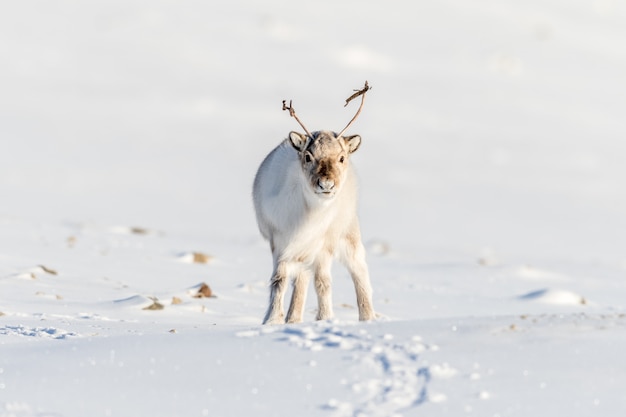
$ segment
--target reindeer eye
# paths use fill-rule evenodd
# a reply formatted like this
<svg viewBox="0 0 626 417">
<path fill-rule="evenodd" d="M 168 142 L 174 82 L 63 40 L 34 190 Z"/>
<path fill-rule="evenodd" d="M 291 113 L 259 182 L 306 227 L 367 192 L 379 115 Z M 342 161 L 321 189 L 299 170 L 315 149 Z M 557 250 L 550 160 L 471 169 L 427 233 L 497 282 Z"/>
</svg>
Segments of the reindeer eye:
<svg viewBox="0 0 626 417">
<path fill-rule="evenodd" d="M 340 163 L 344 163 L 344 156 L 341 156 L 339 160 Z"/>
<path fill-rule="evenodd" d="M 306 163 L 312 162 L 311 161 L 311 157 L 309 153 L 306 153 L 304 157 Z"/>
</svg>

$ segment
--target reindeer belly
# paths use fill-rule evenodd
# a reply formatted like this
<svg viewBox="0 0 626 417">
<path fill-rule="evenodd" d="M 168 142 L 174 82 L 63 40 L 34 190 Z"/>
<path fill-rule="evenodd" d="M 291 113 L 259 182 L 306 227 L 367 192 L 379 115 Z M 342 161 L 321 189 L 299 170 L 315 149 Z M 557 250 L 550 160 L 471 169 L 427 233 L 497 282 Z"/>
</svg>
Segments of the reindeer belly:
<svg viewBox="0 0 626 417">
<path fill-rule="evenodd" d="M 289 260 L 306 263 L 312 263 L 318 256 L 322 252 L 333 252 L 336 246 L 337 236 L 331 225 L 332 223 L 328 217 L 321 219 L 310 216 L 294 224 L 292 229 L 286 230 L 278 236 L 278 241 L 275 241 L 275 245 L 284 260 Z"/>
</svg>

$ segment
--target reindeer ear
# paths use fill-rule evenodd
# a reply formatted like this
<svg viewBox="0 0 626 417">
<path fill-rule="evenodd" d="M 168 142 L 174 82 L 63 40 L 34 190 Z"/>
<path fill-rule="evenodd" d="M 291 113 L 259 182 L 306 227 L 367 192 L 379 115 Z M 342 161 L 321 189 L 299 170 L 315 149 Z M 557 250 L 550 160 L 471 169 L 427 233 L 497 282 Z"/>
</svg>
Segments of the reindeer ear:
<svg viewBox="0 0 626 417">
<path fill-rule="evenodd" d="M 348 136 L 343 138 L 344 142 L 348 148 L 348 152 L 351 153 L 355 152 L 359 147 L 361 143 L 361 139 L 360 135 L 351 135 L 353 136 Z"/>
<path fill-rule="evenodd" d="M 303 152 L 306 147 L 308 140 L 308 136 L 294 131 L 293 131 L 289 133 L 289 137 L 290 141 L 293 146 L 298 152 Z"/>
</svg>

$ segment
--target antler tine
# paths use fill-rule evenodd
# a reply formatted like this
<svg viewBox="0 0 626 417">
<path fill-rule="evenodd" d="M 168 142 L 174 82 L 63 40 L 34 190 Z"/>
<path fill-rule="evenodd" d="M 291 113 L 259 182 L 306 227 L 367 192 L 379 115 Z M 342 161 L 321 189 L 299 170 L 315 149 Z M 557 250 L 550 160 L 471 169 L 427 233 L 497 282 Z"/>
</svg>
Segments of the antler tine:
<svg viewBox="0 0 626 417">
<path fill-rule="evenodd" d="M 360 96 L 362 97 L 361 103 L 355 115 L 341 132 L 336 136 L 339 137 L 343 135 L 343 134 L 351 125 L 358 117 L 363 107 L 366 92 L 371 89 L 366 80 L 363 88 L 359 90 L 353 90 L 356 92 L 346 99 L 344 107 L 348 105 L 350 101 Z"/>
<path fill-rule="evenodd" d="M 297 116 L 295 110 L 292 105 L 292 101 L 291 99 L 288 107 L 286 104 L 286 100 L 282 100 L 282 110 L 289 110 L 289 112 L 290 116 L 295 118 L 296 120 L 304 130 L 308 136 L 309 138 L 313 139 L 312 135 L 300 120 Z"/>
</svg>

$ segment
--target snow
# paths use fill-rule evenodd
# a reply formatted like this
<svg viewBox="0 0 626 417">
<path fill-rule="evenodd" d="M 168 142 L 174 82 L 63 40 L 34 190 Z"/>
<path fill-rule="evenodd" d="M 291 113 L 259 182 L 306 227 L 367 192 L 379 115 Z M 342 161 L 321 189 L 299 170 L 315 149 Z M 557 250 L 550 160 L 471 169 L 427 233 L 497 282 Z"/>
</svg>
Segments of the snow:
<svg viewBox="0 0 626 417">
<path fill-rule="evenodd" d="M 410 416 L 414 415 L 547 416 L 624 415 L 626 372 L 621 355 L 626 349 L 626 190 L 624 99 L 626 95 L 625 5 L 612 0 L 532 1 L 357 2 L 215 1 L 15 2 L 0 5 L 0 319 L 0 417 L 144 416 Z M 367 79 L 372 87 L 361 115 L 350 130 L 364 139 L 353 159 L 360 181 L 360 214 L 379 320 L 359 324 L 349 275 L 340 267 L 334 268 L 335 321 L 315 322 L 315 297 L 310 293 L 302 325 L 261 326 L 271 265 L 269 249 L 256 228 L 250 195 L 253 175 L 263 157 L 297 125 L 279 106 L 289 98 L 308 129 L 341 129 L 354 114 L 356 103 L 344 108 L 344 100 Z M 209 298 L 197 295 L 205 282 L 212 289 Z"/>
</svg>

